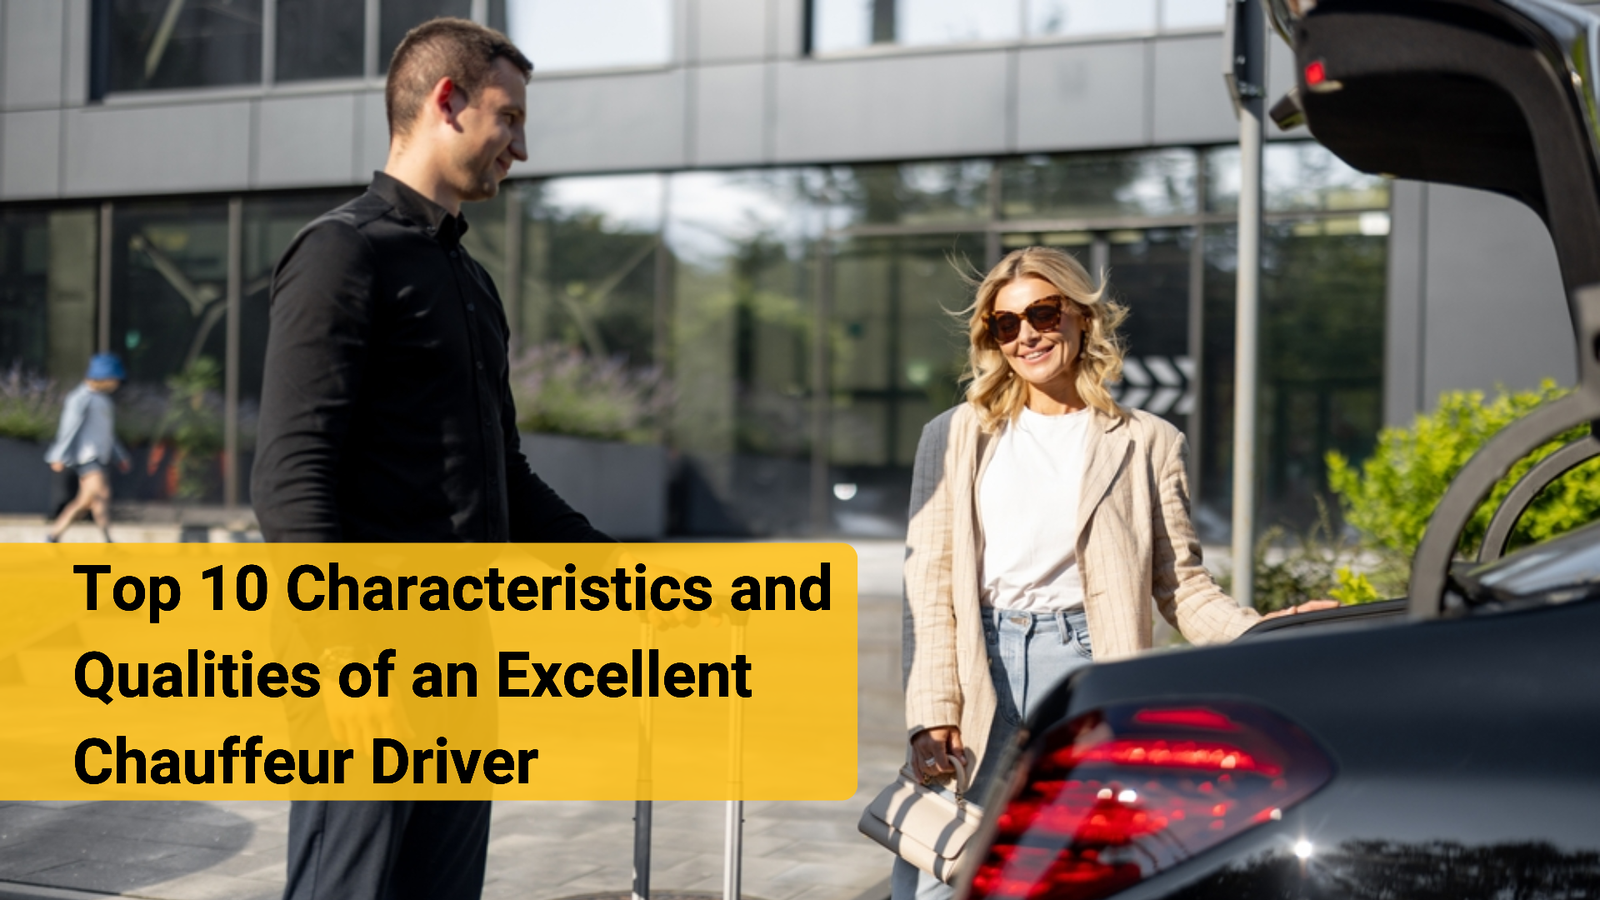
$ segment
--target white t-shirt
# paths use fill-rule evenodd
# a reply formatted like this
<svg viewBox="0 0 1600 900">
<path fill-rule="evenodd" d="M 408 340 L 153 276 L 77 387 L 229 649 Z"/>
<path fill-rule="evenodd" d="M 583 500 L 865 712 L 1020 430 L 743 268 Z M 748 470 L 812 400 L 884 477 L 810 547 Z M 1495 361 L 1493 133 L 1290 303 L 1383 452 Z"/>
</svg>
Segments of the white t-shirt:
<svg viewBox="0 0 1600 900">
<path fill-rule="evenodd" d="M 1024 408 L 1018 420 L 1002 427 L 992 456 L 977 487 L 978 508 L 985 541 L 980 578 L 983 605 L 1036 612 L 1072 609 L 1083 604 L 1082 582 L 1076 554 L 1079 499 L 1085 464 L 1085 437 L 1093 415 L 1089 409 L 1051 417 Z"/>
</svg>

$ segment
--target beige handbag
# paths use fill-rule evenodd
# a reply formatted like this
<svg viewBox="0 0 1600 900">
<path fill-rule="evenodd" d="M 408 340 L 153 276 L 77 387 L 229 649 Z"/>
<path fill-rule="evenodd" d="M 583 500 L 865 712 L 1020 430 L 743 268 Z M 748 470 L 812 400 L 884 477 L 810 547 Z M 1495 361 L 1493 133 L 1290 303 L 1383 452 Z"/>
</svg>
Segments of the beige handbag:
<svg viewBox="0 0 1600 900">
<path fill-rule="evenodd" d="M 956 770 L 954 799 L 933 787 L 924 785 L 912 774 L 909 764 L 901 769 L 897 780 L 882 791 L 865 809 L 858 826 L 860 831 L 910 863 L 949 884 L 955 879 L 966 847 L 977 830 L 983 811 L 965 798 L 969 788 L 967 765 L 952 755 L 951 760 Z"/>
</svg>

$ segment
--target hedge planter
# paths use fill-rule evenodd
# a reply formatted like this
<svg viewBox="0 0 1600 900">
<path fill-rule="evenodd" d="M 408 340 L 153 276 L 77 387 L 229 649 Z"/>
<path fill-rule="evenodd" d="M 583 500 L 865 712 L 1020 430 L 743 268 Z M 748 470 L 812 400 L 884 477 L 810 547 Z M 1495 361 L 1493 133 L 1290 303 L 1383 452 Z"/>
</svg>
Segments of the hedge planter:
<svg viewBox="0 0 1600 900">
<path fill-rule="evenodd" d="M 666 534 L 669 463 L 666 448 L 655 445 L 639 445 L 546 434 L 522 433 L 521 446 L 535 473 L 575 509 L 585 515 L 596 528 L 620 539 L 660 539 Z"/>
<path fill-rule="evenodd" d="M 0 513 L 47 514 L 53 510 L 52 487 L 61 477 L 50 470 L 43 460 L 46 447 L 42 444 L 10 438 L 0 438 Z"/>
</svg>

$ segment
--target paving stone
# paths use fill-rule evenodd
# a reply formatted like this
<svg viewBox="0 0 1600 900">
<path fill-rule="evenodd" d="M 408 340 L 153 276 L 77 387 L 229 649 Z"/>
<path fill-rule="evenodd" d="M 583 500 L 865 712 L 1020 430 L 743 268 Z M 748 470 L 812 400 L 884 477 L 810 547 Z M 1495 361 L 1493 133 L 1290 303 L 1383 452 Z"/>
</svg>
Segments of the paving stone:
<svg viewBox="0 0 1600 900">
<path fill-rule="evenodd" d="M 775 882 L 799 883 L 807 886 L 816 885 L 826 885 L 844 887 L 865 887 L 880 879 L 891 862 L 886 859 L 882 863 L 853 866 L 812 862 L 800 863 L 783 873 L 774 877 Z"/>
<path fill-rule="evenodd" d="M 68 863 L 34 874 L 30 880 L 55 886 L 117 894 L 171 880 L 176 873 L 173 868 L 160 860 L 144 862 L 134 862 L 122 860 L 88 859 Z"/>
<path fill-rule="evenodd" d="M 142 896 L 159 897 L 163 900 L 276 900 L 282 896 L 282 884 L 271 885 L 208 871 L 185 876 L 141 889 L 137 893 Z"/>
</svg>

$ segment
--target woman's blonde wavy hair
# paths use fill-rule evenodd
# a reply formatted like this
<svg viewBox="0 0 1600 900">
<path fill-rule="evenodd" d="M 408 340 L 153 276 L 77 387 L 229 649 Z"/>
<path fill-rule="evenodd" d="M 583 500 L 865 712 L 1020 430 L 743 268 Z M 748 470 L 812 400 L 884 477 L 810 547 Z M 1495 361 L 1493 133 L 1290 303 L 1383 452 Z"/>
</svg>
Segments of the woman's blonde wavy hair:
<svg viewBox="0 0 1600 900">
<path fill-rule="evenodd" d="M 1120 382 L 1125 348 L 1117 329 L 1127 316 L 1127 309 L 1107 296 L 1104 278 L 1097 287 L 1084 267 L 1068 253 L 1053 248 L 1032 246 L 1008 253 L 978 284 L 974 303 L 955 315 L 966 317 L 969 339 L 968 365 L 962 379 L 968 382 L 965 399 L 975 407 L 984 431 L 993 433 L 1005 422 L 1014 421 L 1026 405 L 1026 385 L 1006 361 L 998 343 L 990 335 L 987 322 L 999 291 L 1018 279 L 1035 278 L 1048 282 L 1072 302 L 1085 325 L 1085 338 L 1075 364 L 1077 391 L 1088 405 L 1116 418 L 1126 417 L 1126 412 L 1116 403 L 1105 385 Z"/>
</svg>

